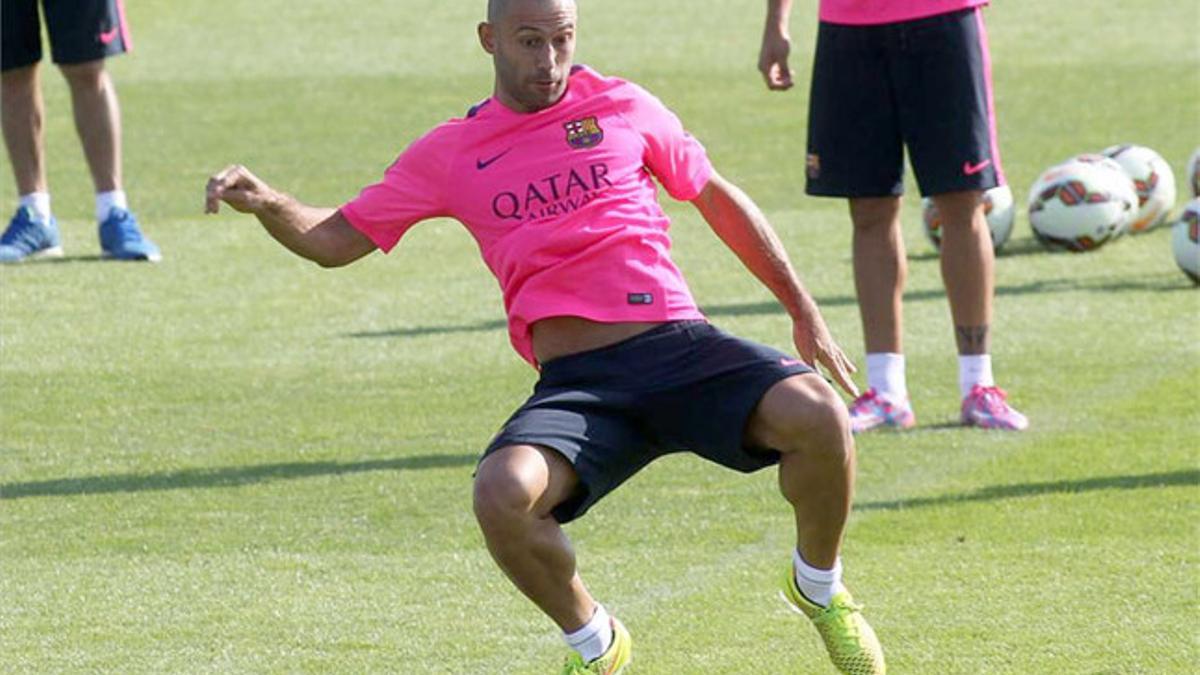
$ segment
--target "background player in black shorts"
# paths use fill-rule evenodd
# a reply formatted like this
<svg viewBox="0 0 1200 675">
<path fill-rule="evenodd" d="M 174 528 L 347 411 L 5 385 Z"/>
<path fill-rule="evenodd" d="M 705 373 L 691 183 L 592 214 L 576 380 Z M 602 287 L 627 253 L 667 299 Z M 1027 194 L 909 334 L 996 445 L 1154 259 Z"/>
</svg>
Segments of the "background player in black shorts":
<svg viewBox="0 0 1200 675">
<path fill-rule="evenodd" d="M 0 37 L 2 94 L 0 106 L 4 138 L 21 202 L 0 240 L 0 264 L 40 257 L 63 255 L 57 224 L 51 212 L 43 139 L 43 105 L 38 64 L 42 57 L 40 6 L 45 19 L 52 55 L 69 85 L 75 123 L 94 184 L 102 256 L 116 259 L 157 261 L 162 257 L 156 245 L 142 235 L 135 216 L 129 211 L 121 180 L 121 125 L 116 89 L 104 65 L 106 57 L 131 50 L 132 46 L 121 0 L 7 0 L 0 3 Z"/>
<path fill-rule="evenodd" d="M 850 406 L 852 428 L 857 432 L 883 427 L 908 428 L 916 423 L 907 392 L 902 344 L 902 293 L 907 271 L 900 221 L 904 153 L 907 149 L 921 193 L 932 198 L 945 227 L 941 251 L 941 270 L 955 327 L 960 364 L 961 420 L 965 425 L 1018 431 L 1029 426 L 1026 417 L 1008 405 L 1005 392 L 994 385 L 989 349 L 994 289 L 994 256 L 982 200 L 983 191 L 1004 183 L 996 135 L 989 53 L 981 9 L 987 0 L 896 1 L 821 0 L 810 104 L 806 173 L 808 194 L 848 198 L 854 228 L 853 253 L 856 286 L 866 345 L 869 389 Z M 793 85 L 787 60 L 791 45 L 787 27 L 792 0 L 769 0 L 759 66 L 769 88 L 783 91 Z"/>
</svg>

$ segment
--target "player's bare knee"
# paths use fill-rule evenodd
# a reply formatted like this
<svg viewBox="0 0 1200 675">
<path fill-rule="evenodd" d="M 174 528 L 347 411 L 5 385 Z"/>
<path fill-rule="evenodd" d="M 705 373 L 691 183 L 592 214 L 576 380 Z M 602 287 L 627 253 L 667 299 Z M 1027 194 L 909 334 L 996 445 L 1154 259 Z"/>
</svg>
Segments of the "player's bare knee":
<svg viewBox="0 0 1200 675">
<path fill-rule="evenodd" d="M 810 447 L 818 447 L 825 452 L 844 454 L 847 450 L 847 444 L 840 441 L 850 436 L 850 425 L 847 407 L 832 386 L 822 379 L 813 377 L 814 382 L 810 388 L 808 400 L 806 404 L 804 438 L 809 440 Z"/>
<path fill-rule="evenodd" d="M 888 238 L 892 236 L 893 230 L 899 230 L 900 199 L 895 197 L 872 197 L 870 198 L 854 198 L 850 200 L 851 220 L 857 236 Z"/>
<path fill-rule="evenodd" d="M 769 446 L 784 452 L 796 451 L 817 452 L 844 452 L 845 443 L 838 441 L 849 436 L 849 419 L 845 405 L 832 387 L 819 376 L 814 374 L 790 378 L 769 394 L 777 397 L 770 405 L 768 425 L 770 431 Z"/>
<path fill-rule="evenodd" d="M 108 80 L 103 58 L 92 61 L 76 64 L 65 64 L 60 66 L 60 70 L 68 84 L 75 91 L 100 89 L 106 86 Z"/>
<path fill-rule="evenodd" d="M 37 65 L 4 70 L 0 77 L 0 87 L 5 98 L 12 96 L 29 96 L 34 92 L 37 80 Z"/>
<path fill-rule="evenodd" d="M 508 456 L 505 448 L 494 453 L 482 462 L 476 474 L 473 492 L 473 504 L 476 518 L 485 529 L 489 526 L 530 515 L 540 495 L 538 488 L 539 481 L 527 471 L 523 470 L 519 462 Z"/>
</svg>

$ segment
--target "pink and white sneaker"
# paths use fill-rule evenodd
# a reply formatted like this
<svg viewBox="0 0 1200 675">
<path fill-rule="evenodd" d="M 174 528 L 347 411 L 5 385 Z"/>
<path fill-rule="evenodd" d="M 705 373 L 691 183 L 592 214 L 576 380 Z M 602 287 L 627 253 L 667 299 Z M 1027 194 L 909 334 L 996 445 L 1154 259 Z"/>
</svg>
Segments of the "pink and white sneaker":
<svg viewBox="0 0 1200 675">
<path fill-rule="evenodd" d="M 910 404 L 907 400 L 900 403 L 893 402 L 881 394 L 874 388 L 870 388 L 856 399 L 849 407 L 852 433 L 859 433 L 883 427 L 889 427 L 897 429 L 907 429 L 915 426 L 915 417 Z"/>
<path fill-rule="evenodd" d="M 1023 430 L 1030 424 L 1025 416 L 1008 405 L 1006 392 L 998 387 L 975 385 L 962 403 L 961 412 L 961 421 L 966 426 L 974 426 L 986 429 Z"/>
</svg>

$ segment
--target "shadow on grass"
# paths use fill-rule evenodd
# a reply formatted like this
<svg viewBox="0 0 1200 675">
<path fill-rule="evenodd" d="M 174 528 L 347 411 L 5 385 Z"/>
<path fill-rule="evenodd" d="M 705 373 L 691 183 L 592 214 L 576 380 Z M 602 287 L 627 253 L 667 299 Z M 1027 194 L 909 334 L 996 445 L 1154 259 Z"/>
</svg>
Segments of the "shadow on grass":
<svg viewBox="0 0 1200 675">
<path fill-rule="evenodd" d="M 30 497 L 62 496 L 187 489 L 233 487 L 274 481 L 378 471 L 408 471 L 472 465 L 477 461 L 479 455 L 419 455 L 410 457 L 345 463 L 329 461 L 280 463 L 249 466 L 188 469 L 170 472 L 135 474 L 121 474 L 17 483 L 0 484 L 0 501 Z"/>
<path fill-rule="evenodd" d="M 1183 471 L 1127 476 L 1118 476 L 1036 483 L 1024 483 L 986 487 L 973 492 L 884 501 L 858 503 L 853 507 L 858 511 L 895 510 L 952 504 L 989 501 L 1011 498 L 1036 496 L 1048 494 L 1070 494 L 1103 490 L 1156 488 L 1163 487 L 1200 485 L 1200 470 L 1183 470 Z"/>
<path fill-rule="evenodd" d="M 997 258 L 1003 258 L 1033 255 L 1045 255 L 1070 254 L 1064 251 L 1051 251 L 1032 237 L 1010 240 L 1000 251 L 995 254 Z M 914 262 L 938 261 L 940 257 L 940 252 L 932 249 L 932 244 L 929 249 L 916 254 L 907 254 L 907 260 Z"/>
<path fill-rule="evenodd" d="M 416 326 L 409 328 L 394 329 L 377 331 L 366 331 L 347 334 L 346 337 L 357 338 L 380 338 L 413 337 L 451 333 L 484 332 L 504 329 L 507 325 L 506 320 L 490 320 L 471 324 L 435 326 Z"/>
<path fill-rule="evenodd" d="M 1190 291 L 1196 288 L 1180 273 L 1157 273 L 1128 278 L 1101 277 L 1044 279 L 1021 284 L 997 286 L 995 293 L 999 296 L 1014 296 L 1081 291 L 1107 293 L 1148 291 L 1160 292 L 1173 291 Z M 417 326 L 384 330 L 347 333 L 342 337 L 357 338 L 403 338 L 456 333 L 484 332 L 504 329 L 507 324 L 502 318 L 472 323 L 444 325 Z M 782 314 L 784 310 L 776 301 L 707 306 L 700 308 L 706 316 L 717 317 Z M 945 299 L 943 288 L 907 291 L 903 297 L 905 302 L 910 303 Z M 853 306 L 857 304 L 857 298 L 851 295 L 817 297 L 818 304 L 823 307 Z"/>
<path fill-rule="evenodd" d="M 18 269 L 23 267 L 77 263 L 115 262 L 98 254 L 91 254 L 87 255 L 68 255 L 56 257 L 47 257 L 27 259 L 21 261 L 17 264 L 5 266 L 6 269 Z"/>
</svg>

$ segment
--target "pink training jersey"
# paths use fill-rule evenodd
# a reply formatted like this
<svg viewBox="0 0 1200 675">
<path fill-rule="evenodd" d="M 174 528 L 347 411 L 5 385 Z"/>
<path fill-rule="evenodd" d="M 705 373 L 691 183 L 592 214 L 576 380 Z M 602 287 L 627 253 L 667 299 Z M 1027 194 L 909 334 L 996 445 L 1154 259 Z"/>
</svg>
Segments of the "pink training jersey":
<svg viewBox="0 0 1200 675">
<path fill-rule="evenodd" d="M 441 124 L 410 145 L 387 170 L 382 181 L 368 187 L 340 209 L 347 221 L 387 253 L 416 222 L 433 217 L 452 217 L 464 224 L 478 243 L 484 260 L 502 287 L 512 345 L 520 355 L 534 365 L 530 326 L 547 317 L 572 316 L 603 322 L 649 322 L 704 318 L 670 255 L 669 222 L 657 199 L 656 179 L 676 200 L 694 200 L 713 173 L 704 148 L 659 100 L 636 85 L 576 65 L 562 100 L 535 113 L 517 113 L 490 97 L 465 116 Z"/>
<path fill-rule="evenodd" d="M 959 10 L 988 4 L 988 0 L 820 0 L 819 17 L 821 21 L 838 24 L 855 25 L 868 25 L 900 22 L 938 15 Z"/>
</svg>

